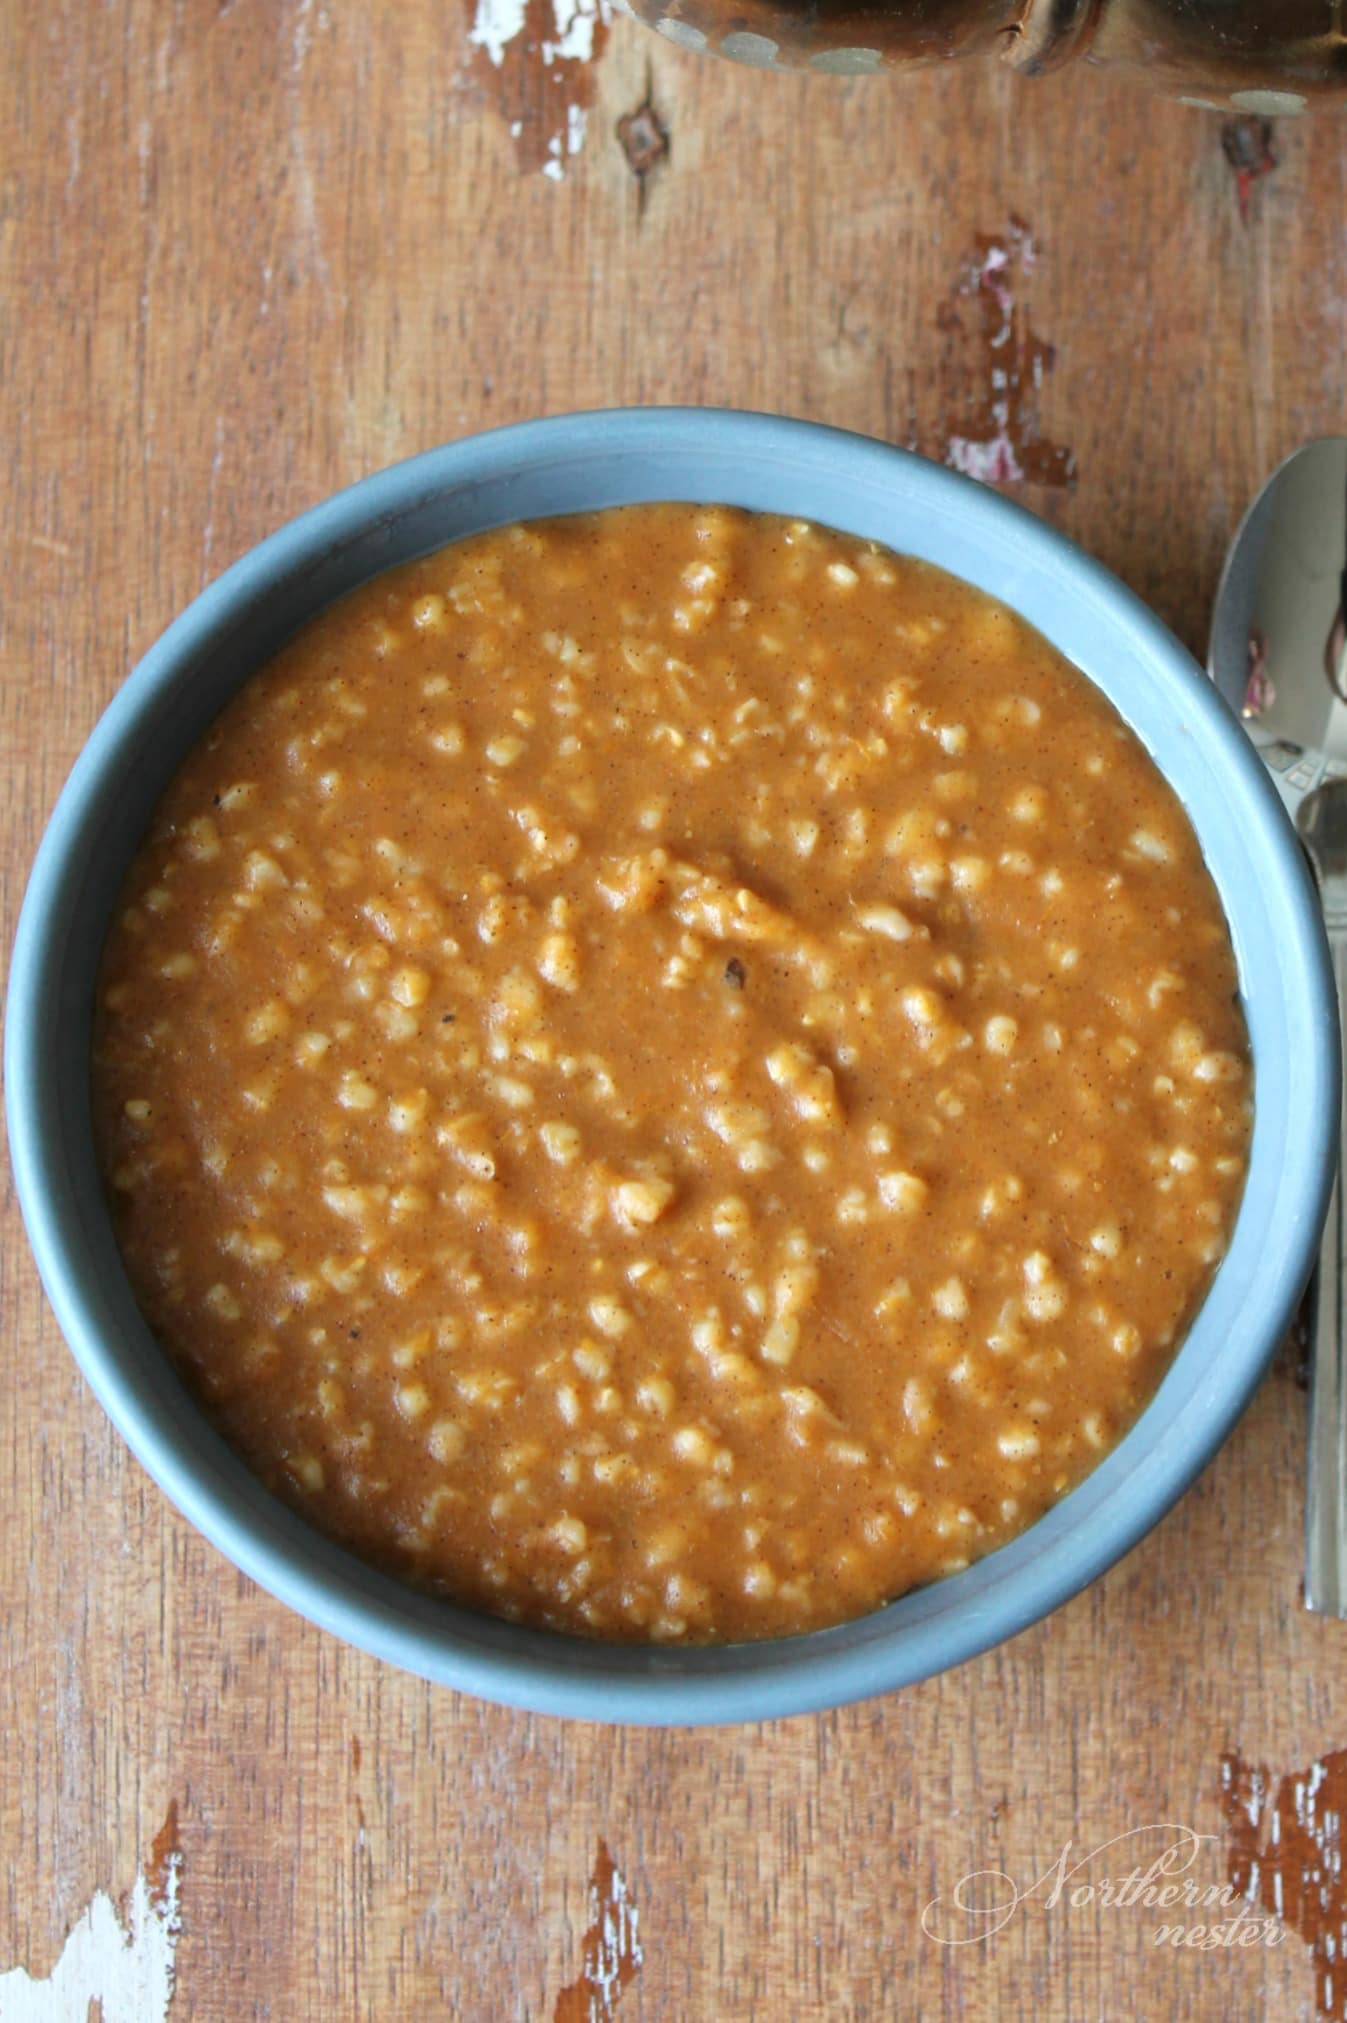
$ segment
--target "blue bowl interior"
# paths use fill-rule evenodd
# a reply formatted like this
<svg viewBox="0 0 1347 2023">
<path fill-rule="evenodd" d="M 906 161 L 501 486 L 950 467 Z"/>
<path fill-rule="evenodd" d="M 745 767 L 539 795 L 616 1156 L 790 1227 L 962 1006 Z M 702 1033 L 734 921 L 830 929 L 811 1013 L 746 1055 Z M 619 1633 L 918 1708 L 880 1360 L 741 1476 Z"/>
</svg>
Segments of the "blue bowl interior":
<svg viewBox="0 0 1347 2023">
<path fill-rule="evenodd" d="M 422 1675 L 502 1702 L 590 1718 L 682 1723 L 785 1715 L 912 1682 L 985 1649 L 1043 1615 L 1126 1552 L 1185 1488 L 1230 1430 L 1283 1334 L 1312 1262 L 1336 1155 L 1338 1064 L 1336 1004 L 1317 903 L 1291 828 L 1243 732 L 1179 644 L 1129 591 L 1064 539 L 998 495 L 902 451 L 813 425 L 737 413 L 667 409 L 583 415 L 513 427 L 446 447 L 374 476 L 301 517 L 246 556 L 177 619 L 116 696 L 70 776 L 35 864 L 14 952 L 6 1034 L 7 1105 L 16 1179 L 36 1258 L 59 1321 L 99 1398 L 145 1466 L 192 1522 L 263 1586 L 337 1635 Z M 498 1623 L 406 1589 L 327 1542 L 264 1491 L 205 1421 L 144 1325 L 122 1269 L 92 1156 L 86 1050 L 95 971 L 107 922 L 129 859 L 175 768 L 239 684 L 315 611 L 378 572 L 467 534 L 514 520 L 659 499 L 718 502 L 809 517 L 948 568 L 1017 609 L 1099 685 L 1147 746 L 1186 805 L 1229 919 L 1256 1062 L 1256 1116 L 1250 1172 L 1232 1244 L 1204 1306 L 1154 1399 L 1127 1437 L 1073 1493 L 1019 1538 L 961 1573 L 852 1623 L 805 1637 L 701 1651 L 596 1645 Z"/>
</svg>

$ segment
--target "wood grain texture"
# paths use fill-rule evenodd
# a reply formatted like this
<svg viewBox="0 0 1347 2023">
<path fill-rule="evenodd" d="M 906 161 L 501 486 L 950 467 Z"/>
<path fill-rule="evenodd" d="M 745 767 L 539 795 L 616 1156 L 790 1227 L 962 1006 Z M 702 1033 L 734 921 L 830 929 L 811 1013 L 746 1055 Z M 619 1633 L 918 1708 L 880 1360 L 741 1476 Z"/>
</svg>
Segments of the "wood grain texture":
<svg viewBox="0 0 1347 2023">
<path fill-rule="evenodd" d="M 1347 421 L 1347 125 L 1283 126 L 1243 224 L 1217 122 L 1070 74 L 1032 86 L 991 72 L 852 82 L 752 74 L 687 56 L 619 20 L 595 69 L 587 139 L 556 181 L 533 171 L 498 94 L 454 0 L 0 0 L 0 378 L 7 422 L 0 601 L 1 896 L 6 946 L 39 829 L 83 737 L 138 655 L 201 585 L 279 521 L 376 465 L 492 422 L 615 402 L 717 401 L 814 416 L 943 455 L 988 391 L 979 320 L 960 291 L 981 244 L 1026 220 L 1036 257 L 1016 283 L 1021 313 L 1053 355 L 1023 425 L 1074 455 L 1075 483 L 1018 488 L 1201 646 L 1223 546 L 1255 483 L 1296 443 Z M 41 1298 L 6 1178 L 0 1272 L 0 1734 L 0 1964 L 45 1974 L 96 1889 L 126 1892 L 175 1804 L 182 1924 L 174 2018 L 550 2020 L 584 1971 L 601 1842 L 638 1914 L 641 1964 L 620 1992 L 620 2023 L 883 2019 L 1295 2019 L 1322 2010 L 1321 1983 L 1303 1941 L 1204 1953 L 1153 1945 L 1154 1911 L 1038 1895 L 988 1942 L 950 1947 L 924 1936 L 922 1909 L 973 1869 L 1003 1868 L 1025 1888 L 1060 1858 L 1161 1820 L 1210 1834 L 1190 1873 L 1211 1886 L 1227 1879 L 1222 1757 L 1285 1774 L 1347 1746 L 1347 1633 L 1299 1607 L 1304 1400 L 1285 1358 L 1200 1486 L 1122 1566 L 1053 1618 L 982 1661 L 905 1694 L 819 1718 L 711 1733 L 618 1732 L 509 1714 L 421 1686 L 311 1630 L 243 1580 L 176 1517 L 115 1438 L 79 1377 Z M 616 132 L 648 93 L 670 146 L 639 183 Z"/>
</svg>

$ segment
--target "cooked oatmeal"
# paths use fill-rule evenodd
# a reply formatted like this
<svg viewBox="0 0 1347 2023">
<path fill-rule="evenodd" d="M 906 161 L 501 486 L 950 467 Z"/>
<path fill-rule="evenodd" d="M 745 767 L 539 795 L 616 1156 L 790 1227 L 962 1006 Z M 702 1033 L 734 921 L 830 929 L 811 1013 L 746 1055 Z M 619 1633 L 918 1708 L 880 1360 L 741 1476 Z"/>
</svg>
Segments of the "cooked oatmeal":
<svg viewBox="0 0 1347 2023">
<path fill-rule="evenodd" d="M 819 527 L 714 508 L 660 505 L 503 529 L 383 576 L 320 617 L 244 687 L 174 779 L 131 870 L 102 961 L 93 1053 L 95 1123 L 127 1270 L 150 1323 L 216 1422 L 265 1482 L 362 1555 L 473 1606 L 601 1638 L 693 1641 L 777 1635 L 838 1621 L 958 1567 L 1024 1528 L 1112 1447 L 1155 1388 L 1224 1251 L 1244 1178 L 1252 1102 L 1248 1051 L 1226 923 L 1184 813 L 1137 741 L 1090 683 L 1012 613 L 944 573 Z"/>
</svg>

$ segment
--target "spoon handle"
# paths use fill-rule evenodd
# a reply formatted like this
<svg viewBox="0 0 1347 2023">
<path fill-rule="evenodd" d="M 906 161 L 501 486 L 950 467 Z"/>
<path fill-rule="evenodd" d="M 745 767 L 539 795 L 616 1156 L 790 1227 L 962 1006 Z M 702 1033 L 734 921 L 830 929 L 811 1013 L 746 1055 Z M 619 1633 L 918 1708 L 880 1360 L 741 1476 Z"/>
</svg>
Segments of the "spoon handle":
<svg viewBox="0 0 1347 2023">
<path fill-rule="evenodd" d="M 1339 1163 L 1319 1252 L 1314 1305 L 1310 1390 L 1306 1520 L 1305 1600 L 1307 1608 L 1329 1617 L 1347 1618 L 1347 1346 L 1344 1342 L 1344 1244 L 1342 1171 Z M 1340 1034 L 1347 1030 L 1347 926 L 1329 920 L 1328 933 L 1338 994 Z M 1340 1105 L 1340 1132 L 1347 1103 L 1347 1090 Z"/>
</svg>

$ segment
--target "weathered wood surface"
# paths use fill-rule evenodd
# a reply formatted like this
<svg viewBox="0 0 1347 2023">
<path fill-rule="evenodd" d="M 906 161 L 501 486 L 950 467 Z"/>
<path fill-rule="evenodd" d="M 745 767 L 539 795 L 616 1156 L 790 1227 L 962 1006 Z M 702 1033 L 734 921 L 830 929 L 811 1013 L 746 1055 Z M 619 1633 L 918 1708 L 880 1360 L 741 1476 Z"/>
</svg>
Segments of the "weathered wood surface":
<svg viewBox="0 0 1347 2023">
<path fill-rule="evenodd" d="M 1217 121 L 1071 75 L 1030 86 L 990 72 L 855 83 L 754 74 L 691 58 L 619 20 L 592 61 L 541 59 L 552 17 L 535 4 L 497 66 L 454 0 L 0 0 L 0 377 L 6 421 L 0 635 L 4 941 L 41 825 L 83 737 L 139 653 L 204 582 L 279 521 L 371 467 L 494 421 L 615 402 L 716 401 L 813 415 L 989 469 L 1116 569 L 1199 646 L 1224 544 L 1255 482 L 1300 439 L 1344 426 L 1347 332 L 1347 122 L 1282 127 L 1243 221 Z M 1011 1646 L 915 1691 L 825 1717 L 715 1733 L 624 1733 L 522 1717 L 434 1691 L 340 1647 L 250 1587 L 176 1517 L 107 1428 L 44 1308 L 9 1190 L 0 1266 L 0 1735 L 0 1966 L 46 1977 L 96 1892 L 179 1897 L 174 2019 L 566 2019 L 731 2023 L 744 2019 L 1250 2019 L 1347 2014 L 1323 1935 L 1344 1931 L 1336 1820 L 1347 1734 L 1347 1630 L 1307 1618 L 1298 1604 L 1304 1403 L 1287 1357 L 1204 1482 L 1111 1577 Z M 1187 1878 L 1252 1891 L 1280 1943 L 1206 1951 L 1154 1944 L 1157 1925 L 1232 1916 L 1037 1892 L 992 1939 L 953 1947 L 926 1934 L 967 1935 L 948 1898 L 967 1871 L 1000 1867 L 1025 1890 L 1055 1863 L 1162 1821 L 1205 1834 Z M 1004 251 L 1012 297 L 1010 345 L 1025 380 L 1004 402 L 989 378 Z M 56 2007 L 0 1976 L 0 2019 L 89 2012 L 83 1995 Z M 1096 1859 L 1072 1885 L 1121 1876 L 1164 1844 L 1153 1834 Z M 590 1875 L 634 1906 L 607 1951 L 590 1902 Z M 1257 1859 L 1275 1811 L 1289 1829 L 1281 1862 Z M 150 1968 L 135 2023 L 164 2014 Z"/>
</svg>

